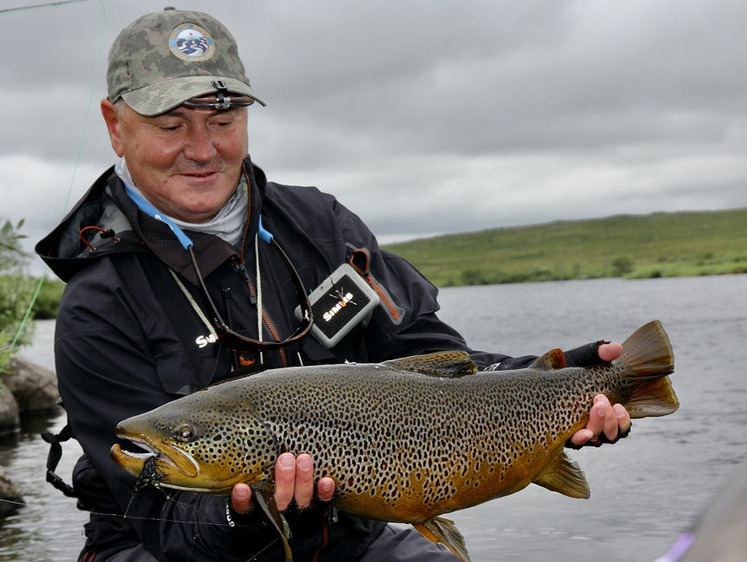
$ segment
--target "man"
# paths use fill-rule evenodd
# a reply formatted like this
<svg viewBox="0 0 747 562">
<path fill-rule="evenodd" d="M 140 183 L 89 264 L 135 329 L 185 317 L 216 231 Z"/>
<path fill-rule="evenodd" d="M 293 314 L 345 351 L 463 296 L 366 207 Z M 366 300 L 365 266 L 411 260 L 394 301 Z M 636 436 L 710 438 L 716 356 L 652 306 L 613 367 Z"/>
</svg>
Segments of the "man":
<svg viewBox="0 0 747 562">
<path fill-rule="evenodd" d="M 169 9 L 143 16 L 125 28 L 111 47 L 107 77 L 109 95 L 100 105 L 118 163 L 99 178 L 63 222 L 37 246 L 37 252 L 68 285 L 58 315 L 55 353 L 59 383 L 70 426 L 85 451 L 72 477 L 81 506 L 92 511 L 80 560 L 277 560 L 283 553 L 278 538 L 259 509 L 253 509 L 250 488 L 238 484 L 227 498 L 141 487 L 109 458 L 109 449 L 115 441 L 114 428 L 119 421 L 226 378 L 289 365 L 377 361 L 441 350 L 468 348 L 461 336 L 437 318 L 436 289 L 403 259 L 382 250 L 361 220 L 330 196 L 310 187 L 283 186 L 272 182 L 248 158 L 247 106 L 262 102 L 252 90 L 231 34 L 210 15 Z M 452 559 L 452 555 L 414 532 L 335 512 L 328 503 L 335 493 L 332 478 L 313 479 L 313 458 L 284 453 L 277 460 L 275 501 L 290 522 L 295 559 L 348 560 Z M 368 315 L 349 321 L 331 340 L 309 333 L 303 316 L 306 295 L 347 262 L 364 282 L 375 286 L 381 301 Z M 627 433 L 631 422 L 624 408 L 598 396 L 588 426 L 573 436 L 575 446 Z M 571 363 L 583 364 L 616 358 L 622 350 L 619 344 L 596 343 L 566 353 Z M 481 369 L 519 368 L 533 360 L 470 350 Z"/>
</svg>

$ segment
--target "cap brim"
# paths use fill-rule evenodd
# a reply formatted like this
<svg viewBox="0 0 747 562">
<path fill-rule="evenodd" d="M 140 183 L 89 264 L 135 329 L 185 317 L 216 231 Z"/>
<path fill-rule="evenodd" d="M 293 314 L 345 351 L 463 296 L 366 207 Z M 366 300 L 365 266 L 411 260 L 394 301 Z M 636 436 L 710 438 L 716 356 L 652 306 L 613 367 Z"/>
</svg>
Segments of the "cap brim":
<svg viewBox="0 0 747 562">
<path fill-rule="evenodd" d="M 217 92 L 213 82 L 219 80 L 223 82 L 229 92 L 245 95 L 253 99 L 263 106 L 267 105 L 255 95 L 249 85 L 236 79 L 214 76 L 193 76 L 161 81 L 143 88 L 123 93 L 122 97 L 129 106 L 138 113 L 145 116 L 154 116 L 170 111 L 192 98 L 206 95 Z"/>
</svg>

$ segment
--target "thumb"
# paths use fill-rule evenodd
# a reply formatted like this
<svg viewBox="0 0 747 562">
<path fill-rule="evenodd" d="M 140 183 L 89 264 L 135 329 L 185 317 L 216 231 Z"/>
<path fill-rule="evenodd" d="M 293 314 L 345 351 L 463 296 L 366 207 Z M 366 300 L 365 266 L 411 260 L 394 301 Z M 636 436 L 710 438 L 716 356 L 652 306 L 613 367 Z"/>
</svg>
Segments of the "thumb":
<svg viewBox="0 0 747 562">
<path fill-rule="evenodd" d="M 238 514 L 244 514 L 250 511 L 251 507 L 251 497 L 252 493 L 250 487 L 245 484 L 241 483 L 234 486 L 231 493 L 231 506 L 234 512 Z"/>
</svg>

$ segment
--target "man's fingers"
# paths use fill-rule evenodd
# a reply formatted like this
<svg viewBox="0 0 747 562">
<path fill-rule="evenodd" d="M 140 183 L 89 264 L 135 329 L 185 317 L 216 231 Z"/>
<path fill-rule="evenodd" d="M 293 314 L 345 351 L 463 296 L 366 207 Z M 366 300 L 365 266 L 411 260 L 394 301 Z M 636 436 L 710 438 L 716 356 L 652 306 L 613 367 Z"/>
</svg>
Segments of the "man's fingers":
<svg viewBox="0 0 747 562">
<path fill-rule="evenodd" d="M 607 397 L 601 394 L 594 397 L 590 415 L 586 427 L 574 433 L 571 439 L 572 444 L 576 446 L 581 446 L 590 441 L 596 441 L 602 433 L 605 435 L 608 441 L 615 441 L 620 433 L 625 435 L 630 427 L 631 423 L 629 414 L 623 405 L 619 404 L 612 406 Z"/>
<path fill-rule="evenodd" d="M 616 439 L 618 434 L 618 422 L 613 407 L 609 406 L 604 407 L 603 430 L 604 435 L 611 441 Z"/>
<path fill-rule="evenodd" d="M 295 488 L 295 499 L 297 504 L 300 509 L 304 509 L 310 505 L 314 495 L 313 470 L 313 465 L 311 457 L 307 454 L 300 454 L 296 459 Z"/>
<path fill-rule="evenodd" d="M 289 453 L 283 453 L 277 459 L 275 469 L 275 490 L 274 497 L 278 510 L 283 511 L 288 507 L 293 499 L 295 490 L 296 460 L 293 454 Z"/>
<path fill-rule="evenodd" d="M 622 354 L 623 348 L 620 343 L 613 342 L 608 344 L 601 344 L 598 349 L 598 353 L 600 358 L 604 361 L 610 362 L 618 358 Z"/>
<path fill-rule="evenodd" d="M 626 434 L 630 428 L 631 424 L 631 420 L 630 416 L 625 407 L 621 404 L 615 404 L 613 408 L 617 421 L 619 427 L 619 431 L 623 434 Z"/>
<path fill-rule="evenodd" d="M 334 496 L 334 492 L 335 486 L 334 482 L 330 477 L 321 478 L 317 486 L 317 493 L 320 500 L 327 502 L 332 500 Z"/>
<path fill-rule="evenodd" d="M 586 427 L 592 431 L 593 435 L 592 439 L 596 439 L 603 433 L 611 440 L 615 439 L 617 435 L 617 421 L 614 410 L 607 397 L 601 394 L 594 397 L 589 421 Z"/>
<path fill-rule="evenodd" d="M 233 489 L 231 495 L 231 506 L 234 512 L 241 514 L 247 513 L 251 508 L 251 490 L 249 486 L 245 484 L 237 484 Z"/>
<path fill-rule="evenodd" d="M 571 439 L 573 445 L 577 446 L 581 446 L 583 445 L 593 438 L 593 434 L 591 430 L 584 428 L 574 433 Z"/>
</svg>

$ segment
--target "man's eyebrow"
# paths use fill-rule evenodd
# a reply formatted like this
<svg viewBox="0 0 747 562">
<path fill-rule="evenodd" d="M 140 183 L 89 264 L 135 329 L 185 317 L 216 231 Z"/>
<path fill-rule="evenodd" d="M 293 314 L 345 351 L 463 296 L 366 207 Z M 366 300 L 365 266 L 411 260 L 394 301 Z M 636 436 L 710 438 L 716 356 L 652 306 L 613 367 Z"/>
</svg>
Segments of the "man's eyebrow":
<svg viewBox="0 0 747 562">
<path fill-rule="evenodd" d="M 183 116 L 187 114 L 188 109 L 182 106 L 178 106 L 167 112 L 160 115 L 160 116 L 165 117 L 173 116 L 175 117 L 179 117 Z"/>
</svg>

